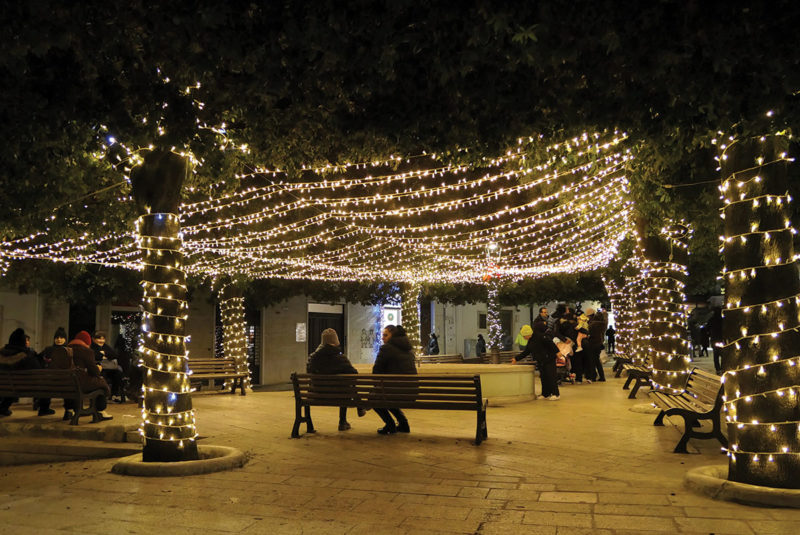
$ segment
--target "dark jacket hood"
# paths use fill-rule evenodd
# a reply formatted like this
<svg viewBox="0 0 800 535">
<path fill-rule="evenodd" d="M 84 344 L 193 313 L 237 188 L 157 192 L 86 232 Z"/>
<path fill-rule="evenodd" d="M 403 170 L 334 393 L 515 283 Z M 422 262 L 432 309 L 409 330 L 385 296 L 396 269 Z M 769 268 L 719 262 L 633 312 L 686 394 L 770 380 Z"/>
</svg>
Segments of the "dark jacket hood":
<svg viewBox="0 0 800 535">
<path fill-rule="evenodd" d="M 410 341 L 407 336 L 403 335 L 398 336 L 393 336 L 389 339 L 387 343 L 395 346 L 403 351 L 411 351 L 412 347 Z"/>
</svg>

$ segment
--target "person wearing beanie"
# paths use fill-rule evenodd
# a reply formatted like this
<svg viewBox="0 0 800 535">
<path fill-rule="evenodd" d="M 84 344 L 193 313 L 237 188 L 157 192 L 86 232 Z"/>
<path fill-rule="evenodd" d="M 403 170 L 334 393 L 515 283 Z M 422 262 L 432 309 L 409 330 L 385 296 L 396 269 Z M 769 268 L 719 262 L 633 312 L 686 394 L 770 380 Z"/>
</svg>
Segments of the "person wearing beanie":
<svg viewBox="0 0 800 535">
<path fill-rule="evenodd" d="M 110 395 L 110 389 L 101 374 L 101 368 L 95 361 L 94 354 L 90 347 L 92 339 L 88 331 L 79 331 L 67 345 L 72 351 L 72 363 L 79 371 L 79 384 L 84 393 L 100 389 L 104 392 L 96 398 L 95 404 L 102 420 L 109 420 L 113 417 L 104 412 L 107 406 L 107 399 Z M 65 409 L 64 420 L 71 419 L 73 411 L 78 409 L 74 406 L 74 400 L 64 400 Z M 51 366 L 57 362 L 53 361 Z"/>
<path fill-rule="evenodd" d="M 309 357 L 306 368 L 307 373 L 325 375 L 354 374 L 358 373 L 347 358 L 343 355 L 337 333 L 334 329 L 329 328 L 322 331 L 321 336 L 321 344 Z M 338 427 L 339 431 L 344 431 L 348 430 L 352 427 L 347 421 L 346 415 L 347 407 L 339 407 L 339 423 Z M 363 416 L 365 411 L 359 407 L 358 412 L 359 416 Z"/>
<path fill-rule="evenodd" d="M 383 345 L 378 350 L 372 372 L 374 374 L 400 374 L 417 375 L 415 356 L 406 332 L 402 326 L 387 325 L 382 332 Z M 398 432 L 409 433 L 410 427 L 407 419 L 401 409 L 397 408 L 385 409 L 376 407 L 375 411 L 381 418 L 385 425 L 376 432 L 383 435 L 393 434 Z M 416 391 L 407 393 L 416 395 Z M 398 420 L 396 424 L 392 415 Z"/>
<path fill-rule="evenodd" d="M 559 355 L 563 355 L 553 341 L 545 321 L 535 321 L 531 333 L 526 336 L 527 344 L 524 350 L 516 357 L 511 359 L 511 364 L 515 364 L 530 354 L 538 366 L 540 373 L 542 395 L 546 400 L 554 401 L 560 398 L 556 375 L 556 359 Z"/>
<path fill-rule="evenodd" d="M 58 327 L 53 336 L 53 344 L 45 348 L 38 356 L 38 358 L 43 368 L 48 367 L 52 357 L 53 351 L 57 348 L 61 348 L 66 347 L 67 337 L 66 330 L 62 327 Z"/>
<path fill-rule="evenodd" d="M 523 325 L 515 340 L 515 342 L 518 346 L 521 351 L 526 347 L 530 338 L 533 333 L 531 326 L 526 324 L 527 325 Z"/>
<path fill-rule="evenodd" d="M 0 373 L 16 370 L 22 370 L 37 369 L 41 368 L 36 355 L 31 353 L 28 349 L 26 343 L 27 336 L 23 328 L 18 328 L 11 333 L 7 344 L 0 351 Z M 12 412 L 9 407 L 19 399 L 15 397 L 0 398 L 0 416 L 10 416 Z M 42 416 L 55 413 L 49 409 L 50 399 L 41 399 L 39 406 L 39 415 Z"/>
</svg>

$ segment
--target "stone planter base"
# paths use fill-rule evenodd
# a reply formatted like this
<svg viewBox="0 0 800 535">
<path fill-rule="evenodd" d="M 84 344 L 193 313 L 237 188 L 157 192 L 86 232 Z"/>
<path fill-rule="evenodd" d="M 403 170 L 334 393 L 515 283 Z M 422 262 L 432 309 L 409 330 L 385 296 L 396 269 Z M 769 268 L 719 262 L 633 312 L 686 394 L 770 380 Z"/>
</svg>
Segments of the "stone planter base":
<svg viewBox="0 0 800 535">
<path fill-rule="evenodd" d="M 247 459 L 241 451 L 230 447 L 206 445 L 198 445 L 199 460 L 172 462 L 143 462 L 141 454 L 133 455 L 122 459 L 113 465 L 111 472 L 122 475 L 153 477 L 170 477 L 195 475 L 233 469 L 241 467 L 246 463 Z"/>
<path fill-rule="evenodd" d="M 759 486 L 729 481 L 726 479 L 728 471 L 728 465 L 714 465 L 699 467 L 691 470 L 684 476 L 684 484 L 691 489 L 716 499 L 736 502 L 751 505 L 800 508 L 800 489 L 784 489 Z"/>
</svg>

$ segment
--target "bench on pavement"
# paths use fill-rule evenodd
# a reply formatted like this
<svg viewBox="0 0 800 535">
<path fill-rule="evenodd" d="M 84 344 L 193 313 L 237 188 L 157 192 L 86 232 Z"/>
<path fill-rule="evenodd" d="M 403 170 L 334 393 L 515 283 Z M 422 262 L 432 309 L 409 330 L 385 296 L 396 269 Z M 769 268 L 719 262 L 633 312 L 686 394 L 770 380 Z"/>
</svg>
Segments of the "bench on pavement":
<svg viewBox="0 0 800 535">
<path fill-rule="evenodd" d="M 300 423 L 306 423 L 306 433 L 315 433 L 310 411 L 310 406 L 353 407 L 367 409 L 384 408 L 475 411 L 477 416 L 475 442 L 476 446 L 487 438 L 486 411 L 488 401 L 482 399 L 480 375 L 389 375 L 377 374 L 317 375 L 292 373 L 291 378 L 294 390 L 296 415 L 291 434 L 292 438 L 299 438 Z"/>
<path fill-rule="evenodd" d="M 635 399 L 638 392 L 641 386 L 651 386 L 651 368 L 650 364 L 646 359 L 644 364 L 639 365 L 630 363 L 622 365 L 622 369 L 627 373 L 627 378 L 623 386 L 623 390 L 627 390 L 633 381 L 636 381 L 628 396 L 628 399 Z"/>
<path fill-rule="evenodd" d="M 702 370 L 696 367 L 689 375 L 684 391 L 680 394 L 671 394 L 659 391 L 651 391 L 649 395 L 654 405 L 661 410 L 653 424 L 657 426 L 663 426 L 663 420 L 665 416 L 677 415 L 684 418 L 684 434 L 674 449 L 674 453 L 688 453 L 686 446 L 690 438 L 708 439 L 717 438 L 723 446 L 727 447 L 729 443 L 721 431 L 721 413 L 723 386 L 719 376 Z M 700 427 L 700 420 L 711 420 L 712 426 L 712 431 L 696 431 L 695 427 Z"/>
<path fill-rule="evenodd" d="M 419 362 L 422 364 L 455 363 L 463 363 L 464 360 L 461 354 L 439 354 L 437 355 L 423 355 L 419 357 Z"/>
<path fill-rule="evenodd" d="M 248 376 L 248 372 L 241 372 L 237 370 L 234 358 L 189 358 L 189 368 L 192 374 L 189 376 L 190 382 L 211 381 L 218 379 L 230 380 L 231 388 L 231 394 L 235 393 L 238 387 L 241 391 L 241 395 L 245 395 L 244 381 Z"/>
<path fill-rule="evenodd" d="M 612 371 L 615 372 L 614 377 L 619 378 L 623 371 L 623 366 L 626 364 L 631 364 L 633 361 L 633 359 L 625 355 L 621 354 L 615 354 L 615 361 L 612 368 Z"/>
<path fill-rule="evenodd" d="M 105 392 L 99 389 L 88 392 L 81 391 L 79 379 L 79 371 L 72 369 L 36 369 L 32 370 L 17 370 L 0 372 L 0 397 L 13 397 L 52 398 L 68 400 L 74 400 L 73 414 L 70 421 L 70 425 L 78 425 L 80 416 L 92 415 L 92 422 L 100 421 L 101 417 L 96 407 L 96 398 Z M 88 401 L 88 408 L 84 403 Z"/>
</svg>

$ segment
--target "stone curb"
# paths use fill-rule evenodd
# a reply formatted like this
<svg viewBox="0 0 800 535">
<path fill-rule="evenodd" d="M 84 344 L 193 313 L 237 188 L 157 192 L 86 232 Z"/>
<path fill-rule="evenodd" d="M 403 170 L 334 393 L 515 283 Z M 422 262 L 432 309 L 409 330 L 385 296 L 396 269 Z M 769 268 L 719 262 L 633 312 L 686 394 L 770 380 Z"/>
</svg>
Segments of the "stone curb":
<svg viewBox="0 0 800 535">
<path fill-rule="evenodd" d="M 247 460 L 245 454 L 237 449 L 223 446 L 199 445 L 198 450 L 201 458 L 197 460 L 174 462 L 141 462 L 141 454 L 136 454 L 122 459 L 113 465 L 111 471 L 116 474 L 133 476 L 156 477 L 175 477 L 204 474 L 243 467 Z"/>
<path fill-rule="evenodd" d="M 684 483 L 688 488 L 709 496 L 714 499 L 732 501 L 749 505 L 800 508 L 800 489 L 786 489 L 765 487 L 730 481 L 726 479 L 728 471 L 728 465 L 712 465 L 694 468 L 686 473 L 684 477 Z"/>
</svg>

